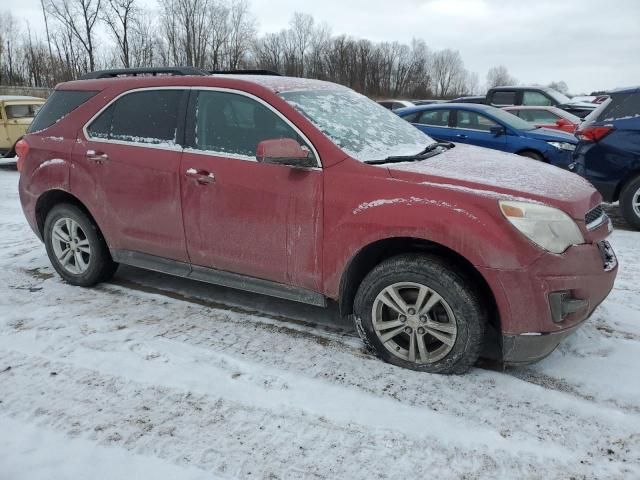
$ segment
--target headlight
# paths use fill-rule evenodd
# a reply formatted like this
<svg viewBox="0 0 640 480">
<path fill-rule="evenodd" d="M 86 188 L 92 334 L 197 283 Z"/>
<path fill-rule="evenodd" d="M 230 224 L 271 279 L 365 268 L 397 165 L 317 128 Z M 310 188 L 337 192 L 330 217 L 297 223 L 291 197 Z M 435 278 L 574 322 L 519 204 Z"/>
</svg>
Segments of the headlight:
<svg viewBox="0 0 640 480">
<path fill-rule="evenodd" d="M 507 220 L 517 229 L 530 240 L 542 248 L 553 253 L 562 253 L 571 245 L 584 243 L 584 238 L 576 223 L 564 212 L 556 208 L 538 204 L 513 201 L 499 201 L 500 209 Z"/>
<path fill-rule="evenodd" d="M 552 146 L 560 150 L 573 151 L 575 150 L 576 146 L 573 144 L 566 142 L 562 142 L 548 141 L 547 143 Z"/>
</svg>

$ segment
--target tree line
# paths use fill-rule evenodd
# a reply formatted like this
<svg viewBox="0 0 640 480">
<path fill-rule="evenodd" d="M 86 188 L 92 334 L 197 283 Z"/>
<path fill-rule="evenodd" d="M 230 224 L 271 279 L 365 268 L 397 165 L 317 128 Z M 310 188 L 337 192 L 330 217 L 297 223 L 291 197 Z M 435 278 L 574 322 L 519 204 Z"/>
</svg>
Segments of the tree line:
<svg viewBox="0 0 640 480">
<path fill-rule="evenodd" d="M 467 70 L 459 52 L 451 49 L 432 51 L 423 40 L 415 39 L 409 44 L 397 42 L 374 42 L 345 35 L 333 35 L 328 24 L 317 24 L 311 15 L 294 12 L 288 27 L 278 32 L 260 34 L 248 0 L 158 0 L 155 9 L 142 8 L 140 0 L 40 0 L 46 32 L 31 32 L 28 20 L 16 18 L 10 13 L 0 14 L 0 85 L 51 87 L 60 82 L 71 80 L 96 69 L 185 65 L 211 70 L 260 69 L 273 70 L 286 75 L 314 78 L 340 83 L 372 97 L 448 98 L 479 93 L 478 75 Z M 486 84 L 497 82 L 515 83 L 503 66 L 491 70 Z"/>
</svg>

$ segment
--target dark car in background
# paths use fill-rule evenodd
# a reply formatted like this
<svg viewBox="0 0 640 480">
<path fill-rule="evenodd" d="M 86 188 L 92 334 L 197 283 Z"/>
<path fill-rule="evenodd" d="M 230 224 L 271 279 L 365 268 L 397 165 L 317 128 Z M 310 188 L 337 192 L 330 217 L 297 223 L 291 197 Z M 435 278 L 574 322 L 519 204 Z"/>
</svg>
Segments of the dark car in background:
<svg viewBox="0 0 640 480">
<path fill-rule="evenodd" d="M 572 161 L 571 155 L 577 141 L 576 136 L 559 131 L 540 128 L 500 109 L 486 105 L 445 103 L 441 104 L 399 109 L 395 113 L 435 139 L 445 141 L 470 144 L 516 154 L 552 164 L 566 169 Z"/>
<path fill-rule="evenodd" d="M 486 99 L 487 104 L 500 107 L 519 105 L 532 106 L 555 106 L 570 113 L 581 118 L 584 118 L 597 108 L 596 104 L 589 102 L 580 102 L 574 101 L 565 95 L 553 89 L 547 87 L 533 86 L 502 86 L 492 88 L 487 92 Z"/>
<path fill-rule="evenodd" d="M 502 108 L 504 110 L 519 117 L 528 122 L 532 123 L 537 127 L 563 131 L 569 133 L 574 133 L 582 122 L 582 119 L 568 112 L 556 107 L 516 106 Z"/>
<path fill-rule="evenodd" d="M 611 92 L 610 97 L 588 116 L 576 133 L 580 141 L 574 153 L 574 161 L 573 170 L 587 178 L 601 193 L 605 201 L 610 202 L 619 201 L 621 212 L 630 225 L 636 229 L 640 229 L 640 86 Z"/>
</svg>

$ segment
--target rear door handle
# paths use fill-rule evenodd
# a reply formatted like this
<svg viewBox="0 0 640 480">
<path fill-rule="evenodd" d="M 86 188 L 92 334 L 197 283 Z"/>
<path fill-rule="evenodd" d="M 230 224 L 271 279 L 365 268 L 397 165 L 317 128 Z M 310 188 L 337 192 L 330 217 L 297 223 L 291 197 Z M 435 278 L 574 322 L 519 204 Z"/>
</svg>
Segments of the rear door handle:
<svg viewBox="0 0 640 480">
<path fill-rule="evenodd" d="M 197 170 L 193 168 L 189 168 L 185 173 L 186 176 L 194 180 L 199 184 L 203 185 L 207 185 L 215 182 L 215 176 L 213 173 L 203 170 Z"/>
<path fill-rule="evenodd" d="M 464 139 L 468 138 L 468 136 L 464 134 L 457 134 L 456 137 L 459 138 Z"/>
<path fill-rule="evenodd" d="M 86 151 L 86 158 L 97 163 L 103 163 L 109 160 L 109 155 L 103 152 L 98 152 L 94 150 L 91 149 Z"/>
</svg>

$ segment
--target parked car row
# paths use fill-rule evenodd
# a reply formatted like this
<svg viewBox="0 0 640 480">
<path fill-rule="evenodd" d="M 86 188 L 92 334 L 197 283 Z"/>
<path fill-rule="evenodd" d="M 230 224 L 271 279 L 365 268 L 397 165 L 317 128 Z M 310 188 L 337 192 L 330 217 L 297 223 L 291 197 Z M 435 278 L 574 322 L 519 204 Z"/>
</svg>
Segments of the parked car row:
<svg viewBox="0 0 640 480">
<path fill-rule="evenodd" d="M 28 224 L 44 243 L 53 268 L 70 284 L 88 287 L 110 278 L 120 263 L 321 306 L 335 300 L 343 314 L 352 316 L 365 345 L 388 363 L 434 373 L 464 373 L 481 354 L 512 364 L 533 362 L 551 353 L 562 339 L 579 327 L 612 290 L 618 262 L 607 240 L 612 225 L 600 206 L 601 196 L 581 177 L 550 165 L 463 143 L 476 137 L 503 142 L 507 151 L 523 152 L 522 141 L 538 147 L 538 154 L 558 164 L 568 161 L 572 135 L 556 131 L 535 132 L 523 119 L 487 105 L 443 104 L 414 107 L 413 119 L 423 132 L 367 98 L 343 86 L 315 80 L 271 76 L 214 74 L 177 68 L 156 77 L 154 68 L 96 72 L 85 79 L 59 84 L 17 145 L 20 198 Z M 427 128 L 439 128 L 436 137 L 462 143 L 439 142 L 426 135 Z"/>
</svg>

